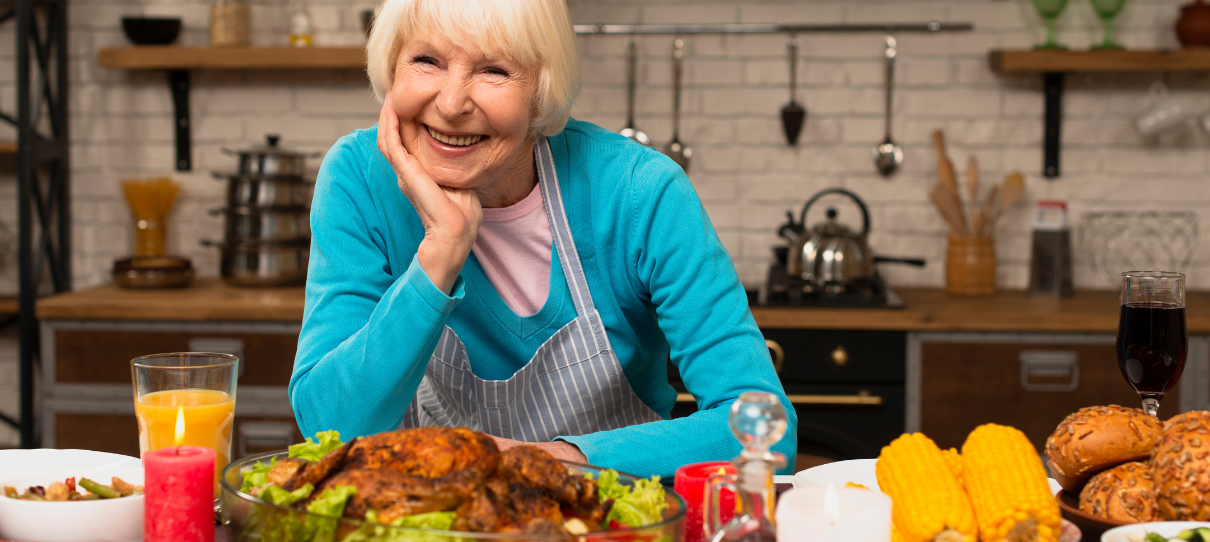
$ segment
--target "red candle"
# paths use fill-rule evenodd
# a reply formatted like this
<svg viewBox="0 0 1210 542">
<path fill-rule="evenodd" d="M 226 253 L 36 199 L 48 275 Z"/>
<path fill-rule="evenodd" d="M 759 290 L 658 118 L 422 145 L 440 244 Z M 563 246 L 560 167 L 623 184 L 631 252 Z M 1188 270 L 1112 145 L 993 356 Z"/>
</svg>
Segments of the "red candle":
<svg viewBox="0 0 1210 542">
<path fill-rule="evenodd" d="M 144 492 L 145 521 L 144 526 L 144 542 L 213 542 L 215 534 L 214 523 L 214 473 L 215 451 L 209 448 L 194 446 L 175 446 L 145 453 L 142 460 L 145 469 Z"/>
<path fill-rule="evenodd" d="M 686 465 L 675 471 L 674 489 L 686 502 L 685 542 L 701 542 L 707 538 L 703 528 L 704 510 L 710 503 L 704 502 L 706 485 L 711 475 L 719 474 L 736 475 L 736 467 L 727 460 Z M 724 523 L 732 518 L 735 512 L 735 494 L 729 490 L 721 490 L 720 495 L 720 521 Z"/>
</svg>

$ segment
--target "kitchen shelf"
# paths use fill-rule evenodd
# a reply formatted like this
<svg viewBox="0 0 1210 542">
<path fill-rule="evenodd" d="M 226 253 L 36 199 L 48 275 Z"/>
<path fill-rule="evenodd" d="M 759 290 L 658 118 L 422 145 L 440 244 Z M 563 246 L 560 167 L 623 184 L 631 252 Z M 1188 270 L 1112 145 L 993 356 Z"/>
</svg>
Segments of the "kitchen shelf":
<svg viewBox="0 0 1210 542">
<path fill-rule="evenodd" d="M 1043 175 L 1049 179 L 1060 176 L 1060 137 L 1062 117 L 1062 94 L 1066 73 L 1137 73 L 1210 71 L 1210 49 L 1181 49 L 1174 50 L 1085 51 L 1043 50 L 993 50 L 989 52 L 989 63 L 992 70 L 1001 73 L 1039 73 L 1043 74 L 1044 108 Z"/>
<path fill-rule="evenodd" d="M 0 142 L 0 155 L 9 155 L 17 153 L 17 142 Z"/>
<path fill-rule="evenodd" d="M 329 69 L 333 68 L 364 69 L 366 59 L 364 49 L 360 48 L 315 47 L 303 48 L 270 48 L 260 47 L 226 48 L 159 46 L 139 46 L 119 48 L 101 48 L 98 53 L 98 64 L 104 67 L 131 69 L 160 69 L 177 70 L 200 69 Z"/>
<path fill-rule="evenodd" d="M 992 70 L 1001 73 L 1035 73 L 1056 72 L 1079 73 L 1175 72 L 1180 71 L 1210 71 L 1210 49 L 1182 49 L 1154 51 L 1081 51 L 1021 50 L 994 50 L 988 55 Z"/>
<path fill-rule="evenodd" d="M 166 70 L 173 102 L 176 155 L 176 168 L 179 172 L 192 170 L 189 101 L 191 69 L 364 69 L 366 58 L 363 48 L 341 47 L 316 47 L 298 48 L 276 47 L 250 47 L 228 48 L 160 46 L 136 46 L 138 47 L 103 48 L 98 51 L 98 65 L 109 68 L 143 70 Z"/>
</svg>

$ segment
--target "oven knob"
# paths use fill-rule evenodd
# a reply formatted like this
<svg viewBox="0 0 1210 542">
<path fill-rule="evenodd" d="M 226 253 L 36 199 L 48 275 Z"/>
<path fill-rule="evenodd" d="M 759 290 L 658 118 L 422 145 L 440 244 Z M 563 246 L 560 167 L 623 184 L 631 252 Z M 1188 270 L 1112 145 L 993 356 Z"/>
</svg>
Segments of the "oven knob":
<svg viewBox="0 0 1210 542">
<path fill-rule="evenodd" d="M 848 354 L 843 345 L 840 345 L 831 352 L 831 361 L 833 365 L 839 368 L 844 366 L 849 362 Z"/>
<path fill-rule="evenodd" d="M 785 354 L 781 345 L 775 341 L 766 339 L 766 345 L 770 351 L 775 371 L 776 374 L 780 374 L 785 360 Z"/>
</svg>

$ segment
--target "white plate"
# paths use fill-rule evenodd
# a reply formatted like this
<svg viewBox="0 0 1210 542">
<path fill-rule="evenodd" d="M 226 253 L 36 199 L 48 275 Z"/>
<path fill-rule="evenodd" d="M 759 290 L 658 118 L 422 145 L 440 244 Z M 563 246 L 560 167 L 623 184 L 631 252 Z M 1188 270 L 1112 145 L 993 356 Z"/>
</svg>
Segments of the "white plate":
<svg viewBox="0 0 1210 542">
<path fill-rule="evenodd" d="M 794 475 L 794 483 L 795 487 L 812 484 L 817 485 L 826 485 L 831 482 L 840 487 L 849 482 L 860 484 L 873 490 L 880 491 L 875 470 L 877 459 L 857 459 L 824 464 L 801 471 Z M 1053 479 L 1047 479 L 1053 494 L 1057 494 L 1061 490 L 1061 486 Z"/>
<path fill-rule="evenodd" d="M 1147 533 L 1154 532 L 1168 538 L 1172 537 L 1187 529 L 1201 527 L 1210 527 L 1210 522 L 1174 522 L 1156 522 L 1127 525 L 1114 528 L 1107 531 L 1101 536 L 1101 542 L 1141 542 Z"/>
</svg>

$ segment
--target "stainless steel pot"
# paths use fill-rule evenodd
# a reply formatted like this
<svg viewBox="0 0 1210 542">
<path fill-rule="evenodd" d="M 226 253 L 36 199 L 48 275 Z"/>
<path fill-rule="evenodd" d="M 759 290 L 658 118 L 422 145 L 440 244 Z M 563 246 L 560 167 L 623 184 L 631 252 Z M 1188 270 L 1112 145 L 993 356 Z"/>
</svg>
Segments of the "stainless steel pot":
<svg viewBox="0 0 1210 542">
<path fill-rule="evenodd" d="M 261 208 L 241 206 L 211 209 L 211 215 L 226 214 L 226 240 L 231 241 L 291 241 L 308 240 L 310 235 L 309 210 L 301 207 L 281 208 Z"/>
<path fill-rule="evenodd" d="M 218 242 L 203 240 L 201 244 L 222 249 L 220 268 L 222 278 L 228 283 L 239 286 L 257 287 L 298 285 L 305 283 L 309 257 L 310 241 L 274 242 Z"/>
<path fill-rule="evenodd" d="M 247 174 L 212 172 L 212 176 L 218 179 L 228 181 L 228 204 L 232 206 L 263 207 L 305 207 L 309 205 L 314 184 L 297 178 L 281 177 L 269 177 Z"/>
<path fill-rule="evenodd" d="M 233 150 L 222 147 L 222 152 L 239 157 L 238 173 L 269 177 L 289 177 L 300 178 L 306 174 L 306 159 L 318 157 L 320 152 L 303 153 L 287 150 L 278 146 L 280 136 L 273 134 L 267 134 L 265 145 Z"/>
<path fill-rule="evenodd" d="M 853 193 L 843 189 L 826 189 L 814 195 L 804 206 L 797 225 L 804 225 L 808 210 L 821 197 L 832 194 L 842 195 L 851 199 L 862 212 L 862 228 L 860 232 L 854 232 L 836 221 L 838 215 L 836 209 L 830 208 L 826 211 L 827 222 L 816 225 L 798 235 L 796 241 L 790 247 L 787 264 L 788 276 L 799 278 L 816 287 L 839 289 L 850 282 L 872 279 L 875 275 L 874 264 L 888 262 L 925 266 L 925 261 L 921 259 L 911 259 L 875 257 L 867 242 L 870 223 L 868 209 L 862 200 Z"/>
</svg>

